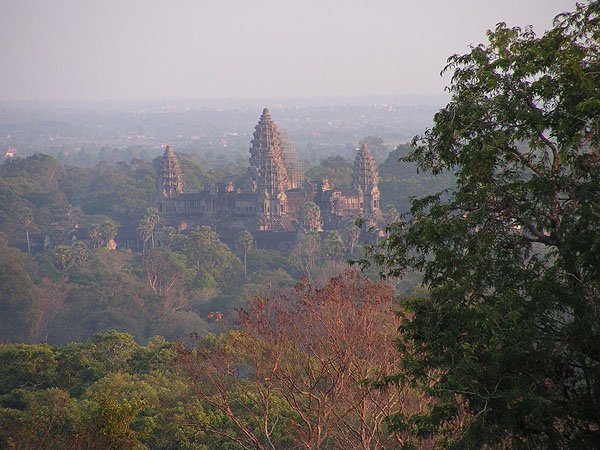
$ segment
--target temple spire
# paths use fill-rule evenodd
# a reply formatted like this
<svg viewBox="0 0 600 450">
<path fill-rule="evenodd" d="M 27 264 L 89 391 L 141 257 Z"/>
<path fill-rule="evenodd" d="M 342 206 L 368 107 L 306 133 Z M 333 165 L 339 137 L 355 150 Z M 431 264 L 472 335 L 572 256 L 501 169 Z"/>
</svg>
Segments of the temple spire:
<svg viewBox="0 0 600 450">
<path fill-rule="evenodd" d="M 265 191 L 272 196 L 284 191 L 287 186 L 287 173 L 283 159 L 281 138 L 277 126 L 273 121 L 268 108 L 264 108 L 258 123 L 255 128 L 250 149 L 250 166 L 256 168 L 257 176 L 257 186 L 259 191 Z"/>
<path fill-rule="evenodd" d="M 363 143 L 357 153 L 354 164 L 353 171 L 352 187 L 360 191 L 364 197 L 364 212 L 369 213 L 379 213 L 379 201 L 380 193 L 378 187 L 378 174 L 376 162 L 371 155 L 367 144 Z"/>
<path fill-rule="evenodd" d="M 171 145 L 167 145 L 163 155 L 159 175 L 161 191 L 162 196 L 166 198 L 172 198 L 183 192 L 183 177 L 179 161 Z"/>
<path fill-rule="evenodd" d="M 286 228 L 287 202 L 286 190 L 288 186 L 288 176 L 283 157 L 282 142 L 277 126 L 273 121 L 268 109 L 264 108 L 254 132 L 250 150 L 250 166 L 248 175 L 258 194 L 257 203 L 257 210 L 263 213 L 258 218 L 258 229 L 263 230 L 275 231 Z"/>
</svg>

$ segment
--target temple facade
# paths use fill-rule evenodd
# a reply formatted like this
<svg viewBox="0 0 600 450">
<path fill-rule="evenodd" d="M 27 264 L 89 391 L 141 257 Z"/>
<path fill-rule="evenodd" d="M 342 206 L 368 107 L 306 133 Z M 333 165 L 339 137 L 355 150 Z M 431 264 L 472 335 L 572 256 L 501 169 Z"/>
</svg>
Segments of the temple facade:
<svg viewBox="0 0 600 450">
<path fill-rule="evenodd" d="M 266 242 L 265 247 L 282 247 L 275 242 L 285 242 L 284 236 L 291 236 L 302 227 L 301 210 L 306 203 L 313 202 L 320 208 L 324 231 L 342 229 L 350 221 L 363 216 L 369 223 L 376 223 L 380 214 L 377 166 L 365 143 L 358 151 L 353 166 L 353 176 L 348 188 L 337 188 L 326 180 L 308 181 L 304 179 L 297 156 L 292 150 L 287 137 L 281 135 L 269 111 L 265 107 L 255 128 L 250 147 L 249 167 L 244 182 L 238 187 L 232 182 L 208 188 L 198 192 L 185 192 L 182 171 L 177 157 L 172 147 L 167 145 L 158 169 L 159 194 L 157 204 L 162 224 L 183 230 L 205 225 L 213 227 L 225 240 L 245 229 L 251 231 L 258 242 Z M 268 245 L 269 235 L 275 244 Z"/>
</svg>

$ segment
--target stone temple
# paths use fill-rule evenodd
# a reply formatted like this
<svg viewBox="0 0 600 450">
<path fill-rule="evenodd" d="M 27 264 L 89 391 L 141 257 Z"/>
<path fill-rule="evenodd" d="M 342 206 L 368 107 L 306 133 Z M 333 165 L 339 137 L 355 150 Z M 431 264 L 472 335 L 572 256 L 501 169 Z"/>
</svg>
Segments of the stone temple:
<svg viewBox="0 0 600 450">
<path fill-rule="evenodd" d="M 172 146 L 167 146 L 159 165 L 158 178 L 160 189 L 157 204 L 163 226 L 171 226 L 183 230 L 209 225 L 217 231 L 223 240 L 232 242 L 243 228 L 252 232 L 259 247 L 284 249 L 292 243 L 297 231 L 302 229 L 301 210 L 306 203 L 312 202 L 320 208 L 322 222 L 317 231 L 341 230 L 358 217 L 365 218 L 369 224 L 376 224 L 380 214 L 377 166 L 365 143 L 356 154 L 350 187 L 339 189 L 326 180 L 311 182 L 303 181 L 296 154 L 290 149 L 288 140 L 281 135 L 269 111 L 265 107 L 255 128 L 250 147 L 249 167 L 244 182 L 238 187 L 231 182 L 211 187 L 198 192 L 185 192 L 181 167 Z"/>
</svg>

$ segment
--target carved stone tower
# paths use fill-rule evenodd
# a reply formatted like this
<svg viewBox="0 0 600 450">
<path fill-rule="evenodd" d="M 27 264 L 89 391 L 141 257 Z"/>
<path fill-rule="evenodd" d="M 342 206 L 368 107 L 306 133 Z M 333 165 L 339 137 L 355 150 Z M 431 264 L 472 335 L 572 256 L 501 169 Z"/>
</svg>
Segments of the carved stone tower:
<svg viewBox="0 0 600 450">
<path fill-rule="evenodd" d="M 166 214 L 175 214 L 175 200 L 179 194 L 183 192 L 183 177 L 179 161 L 174 152 L 172 146 L 167 146 L 160 162 L 160 166 L 158 170 L 160 189 L 158 201 L 157 200 L 159 212 Z"/>
<path fill-rule="evenodd" d="M 250 168 L 248 172 L 249 177 L 254 178 L 258 196 L 258 210 L 262 212 L 258 225 L 258 229 L 275 231 L 284 228 L 284 222 L 287 211 L 287 199 L 285 191 L 288 186 L 288 177 L 283 158 L 281 138 L 277 126 L 272 120 L 269 110 L 265 108 L 255 128 L 250 149 Z"/>
<path fill-rule="evenodd" d="M 352 187 L 361 193 L 361 211 L 368 216 L 377 216 L 380 212 L 380 208 L 379 204 L 380 194 L 378 187 L 378 177 L 377 166 L 375 161 L 369 151 L 368 146 L 365 142 L 360 148 L 356 156 L 353 169 Z"/>
</svg>

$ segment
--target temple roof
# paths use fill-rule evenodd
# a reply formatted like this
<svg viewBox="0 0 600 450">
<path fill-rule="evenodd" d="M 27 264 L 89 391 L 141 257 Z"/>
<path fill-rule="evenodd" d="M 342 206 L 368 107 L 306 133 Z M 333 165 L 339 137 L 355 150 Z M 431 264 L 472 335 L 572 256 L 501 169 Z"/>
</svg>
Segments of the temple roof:
<svg viewBox="0 0 600 450">
<path fill-rule="evenodd" d="M 376 162 L 371 155 L 367 144 L 363 143 L 358 151 L 354 162 L 352 186 L 355 189 L 360 189 L 365 192 L 378 187 L 378 175 Z"/>
<path fill-rule="evenodd" d="M 210 191 L 205 189 L 201 191 L 188 193 L 183 193 L 179 195 L 178 199 L 182 200 L 183 201 L 193 201 L 202 200 L 209 197 L 210 195 Z"/>
<path fill-rule="evenodd" d="M 178 158 L 176 156 L 172 146 L 167 145 L 163 154 L 160 169 L 160 179 L 162 195 L 166 197 L 172 197 L 183 192 L 183 177 Z"/>
<path fill-rule="evenodd" d="M 259 191 L 266 191 L 270 196 L 284 191 L 287 186 L 287 173 L 283 159 L 281 138 L 277 126 L 272 119 L 268 108 L 264 108 L 253 134 L 253 138 L 250 149 L 250 166 L 257 168 L 258 176 L 257 182 Z"/>
<path fill-rule="evenodd" d="M 265 107 L 254 130 L 251 151 L 253 157 L 259 155 L 254 155 L 252 151 L 253 149 L 257 152 L 263 152 L 267 151 L 279 154 L 281 153 L 281 140 L 277 125 L 273 122 L 269 109 Z M 251 165 L 257 165 L 253 164 L 251 159 Z"/>
</svg>

